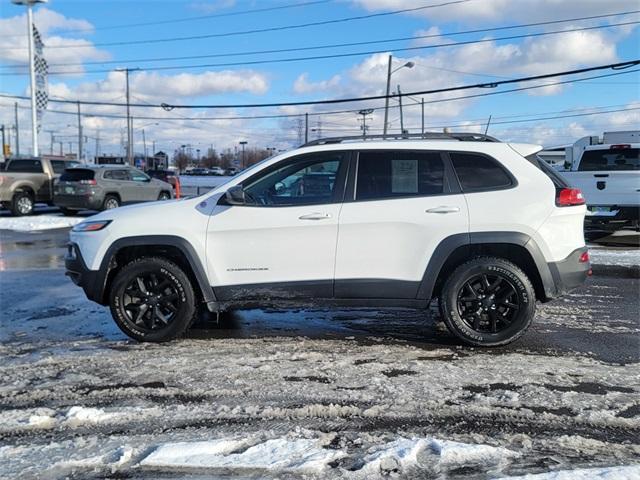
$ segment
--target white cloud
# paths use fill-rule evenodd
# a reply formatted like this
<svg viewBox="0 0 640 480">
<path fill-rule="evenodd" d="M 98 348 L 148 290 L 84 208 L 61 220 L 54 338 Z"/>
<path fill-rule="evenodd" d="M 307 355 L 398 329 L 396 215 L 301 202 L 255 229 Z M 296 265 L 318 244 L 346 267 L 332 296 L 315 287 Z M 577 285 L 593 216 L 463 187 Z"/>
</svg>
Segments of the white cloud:
<svg viewBox="0 0 640 480">
<path fill-rule="evenodd" d="M 335 75 L 329 79 L 316 82 L 310 82 L 308 79 L 308 73 L 306 72 L 299 75 L 295 81 L 293 87 L 295 93 L 303 94 L 323 91 L 332 90 L 339 85 L 341 79 L 340 75 Z"/>
<path fill-rule="evenodd" d="M 91 60 L 107 60 L 111 58 L 109 53 L 93 46 L 93 42 L 77 37 L 78 33 L 74 33 L 74 38 L 66 38 L 61 32 L 75 30 L 86 30 L 89 34 L 94 27 L 88 22 L 81 19 L 69 18 L 47 8 L 38 8 L 34 14 L 34 23 L 42 35 L 45 46 L 44 56 L 49 64 L 70 63 L 80 63 Z M 6 61 L 13 64 L 28 64 L 28 57 L 26 27 L 26 14 L 23 14 L 0 20 L 0 30 L 3 35 L 3 43 L 0 52 L 0 61 Z M 81 66 L 68 67 L 68 69 L 75 72 L 83 70 Z M 59 45 L 70 45 L 65 48 L 45 48 Z M 62 68 L 54 67 L 59 72 Z"/>
<path fill-rule="evenodd" d="M 470 1 L 441 7 L 424 9 L 409 13 L 410 15 L 427 18 L 431 21 L 453 22 L 478 25 L 507 19 L 511 22 L 519 21 L 534 22 L 542 20 L 568 18 L 603 14 L 633 10 L 637 10 L 638 5 L 637 0 L 609 0 L 605 2 L 601 0 L 470 0 Z M 357 5 L 370 11 L 392 10 L 418 7 L 415 0 L 351 0 Z"/>
</svg>

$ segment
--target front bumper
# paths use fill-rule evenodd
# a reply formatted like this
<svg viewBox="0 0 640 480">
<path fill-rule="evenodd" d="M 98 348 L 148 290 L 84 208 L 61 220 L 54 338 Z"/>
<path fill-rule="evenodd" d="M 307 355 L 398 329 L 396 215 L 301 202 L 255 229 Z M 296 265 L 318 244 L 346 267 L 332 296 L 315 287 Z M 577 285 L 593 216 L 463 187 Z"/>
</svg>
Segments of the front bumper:
<svg viewBox="0 0 640 480">
<path fill-rule="evenodd" d="M 547 263 L 555 286 L 554 297 L 559 297 L 582 285 L 591 274 L 591 266 L 589 261 L 580 261 L 583 254 L 588 251 L 587 247 L 582 247 L 575 250 L 562 261 Z"/>
<path fill-rule="evenodd" d="M 67 251 L 65 255 L 65 266 L 66 270 L 65 275 L 69 277 L 74 283 L 83 289 L 88 299 L 103 305 L 105 304 L 103 299 L 104 283 L 105 277 L 98 271 L 90 270 L 86 265 L 77 244 L 70 242 L 67 246 Z"/>
</svg>

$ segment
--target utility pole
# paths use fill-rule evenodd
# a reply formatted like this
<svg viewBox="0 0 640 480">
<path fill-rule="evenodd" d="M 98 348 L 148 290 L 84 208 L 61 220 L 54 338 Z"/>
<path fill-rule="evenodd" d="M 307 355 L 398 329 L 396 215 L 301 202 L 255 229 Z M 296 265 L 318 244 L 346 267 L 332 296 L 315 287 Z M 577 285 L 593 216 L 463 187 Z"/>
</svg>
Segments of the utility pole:
<svg viewBox="0 0 640 480">
<path fill-rule="evenodd" d="M 129 76 L 129 72 L 136 69 L 125 68 L 120 70 L 125 72 L 126 94 L 126 106 L 127 128 L 127 162 L 129 165 L 133 165 L 133 120 L 131 116 L 130 109 L 130 93 Z"/>
<path fill-rule="evenodd" d="M 402 99 L 400 85 L 397 86 L 399 102 L 400 116 L 401 134 L 404 134 L 403 110 Z"/>
<path fill-rule="evenodd" d="M 143 148 L 145 160 L 145 163 L 146 165 L 147 155 L 146 140 L 145 131 L 143 127 L 142 131 L 143 143 Z"/>
<path fill-rule="evenodd" d="M 16 150 L 16 156 L 20 157 L 20 149 L 19 130 L 18 109 L 18 104 L 16 101 L 14 105 L 15 124 L 15 128 Z"/>
<path fill-rule="evenodd" d="M 100 130 L 97 126 L 96 131 L 96 142 L 95 149 L 94 164 L 99 155 L 100 137 Z"/>
<path fill-rule="evenodd" d="M 6 145 L 5 136 L 5 128 L 4 123 L 0 128 L 0 129 L 2 132 L 2 155 L 4 159 L 5 149 L 5 143 Z"/>
<path fill-rule="evenodd" d="M 53 155 L 54 141 L 54 135 L 55 131 L 53 130 L 46 130 L 44 131 L 50 134 L 50 154 Z"/>
<path fill-rule="evenodd" d="M 359 115 L 362 115 L 362 123 L 361 128 L 363 132 L 363 138 L 366 137 L 366 132 L 367 134 L 368 127 L 366 124 L 366 116 L 372 114 L 374 110 L 375 109 L 363 109 L 358 112 Z"/>
<path fill-rule="evenodd" d="M 83 154 L 83 138 L 82 129 L 81 116 L 80 103 L 78 100 L 77 105 L 77 109 L 78 131 L 78 153 L 77 158 L 78 162 L 82 162 Z"/>
<path fill-rule="evenodd" d="M 245 146 L 247 143 L 247 141 L 240 141 L 239 144 L 241 145 L 242 151 L 242 165 L 243 171 L 246 167 L 245 162 Z"/>
<path fill-rule="evenodd" d="M 57 142 L 59 143 L 59 155 L 62 156 L 63 156 L 63 142 L 61 141 Z"/>
<path fill-rule="evenodd" d="M 392 64 L 392 55 L 388 55 L 388 65 L 387 78 L 386 87 L 385 106 L 385 110 L 383 130 L 383 136 L 386 136 L 387 133 L 388 123 L 389 97 L 390 91 L 391 72 Z"/>
<path fill-rule="evenodd" d="M 308 113 L 305 113 L 305 144 L 308 143 L 309 124 Z"/>
<path fill-rule="evenodd" d="M 421 101 L 421 131 L 424 136 L 425 130 L 425 125 L 424 106 L 425 106 L 424 102 L 424 98 L 422 96 Z"/>
</svg>

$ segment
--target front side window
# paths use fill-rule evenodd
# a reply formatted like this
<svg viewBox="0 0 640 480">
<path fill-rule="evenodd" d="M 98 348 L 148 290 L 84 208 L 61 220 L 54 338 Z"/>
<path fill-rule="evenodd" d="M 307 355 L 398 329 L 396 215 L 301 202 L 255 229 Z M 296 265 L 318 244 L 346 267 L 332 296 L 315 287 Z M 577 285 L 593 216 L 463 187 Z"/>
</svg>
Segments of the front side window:
<svg viewBox="0 0 640 480">
<path fill-rule="evenodd" d="M 369 200 L 395 198 L 413 196 L 425 196 L 441 194 L 444 192 L 444 165 L 440 153 L 436 152 L 401 151 L 364 151 L 359 153 L 356 186 L 356 200 Z"/>
<path fill-rule="evenodd" d="M 43 169 L 42 164 L 40 160 L 13 160 L 9 162 L 6 171 L 12 172 L 31 173 L 43 173 Z"/>
<path fill-rule="evenodd" d="M 578 169 L 580 171 L 601 171 L 605 170 L 620 171 L 625 171 L 640 170 L 640 149 L 636 148 L 617 148 L 608 150 L 601 149 L 597 150 L 588 150 L 583 153 Z"/>
<path fill-rule="evenodd" d="M 138 170 L 133 169 L 130 171 L 131 175 L 131 179 L 134 181 L 139 182 L 146 182 L 150 180 L 150 179 L 147 175 L 142 172 Z"/>
<path fill-rule="evenodd" d="M 510 187 L 513 183 L 511 178 L 504 169 L 493 159 L 487 156 L 475 153 L 451 152 L 450 157 L 459 180 L 463 191 L 466 192 L 473 191 L 502 189 Z"/>
<path fill-rule="evenodd" d="M 306 155 L 275 169 L 244 186 L 244 190 L 248 200 L 258 205 L 273 206 L 322 204 L 332 203 L 339 169 L 344 160 L 345 154 L 341 152 L 332 152 Z"/>
</svg>

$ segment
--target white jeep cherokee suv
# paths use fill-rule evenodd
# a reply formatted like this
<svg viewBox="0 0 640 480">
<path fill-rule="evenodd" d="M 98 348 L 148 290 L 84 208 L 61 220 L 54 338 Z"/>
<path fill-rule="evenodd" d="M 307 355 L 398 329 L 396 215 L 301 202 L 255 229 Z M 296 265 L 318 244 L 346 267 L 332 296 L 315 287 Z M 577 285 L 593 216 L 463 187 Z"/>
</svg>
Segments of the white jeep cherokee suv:
<svg viewBox="0 0 640 480">
<path fill-rule="evenodd" d="M 486 136 L 473 134 L 430 134 L 418 139 L 378 140 L 330 139 L 312 142 L 300 148 L 265 160 L 202 196 L 179 201 L 151 203 L 105 211 L 77 225 L 72 231 L 66 259 L 67 275 L 84 290 L 89 299 L 110 307 L 115 321 L 126 334 L 140 341 L 166 341 L 181 336 L 191 325 L 200 307 L 215 312 L 252 306 L 335 305 L 361 307 L 412 307 L 425 310 L 433 298 L 438 298 L 442 316 L 452 333 L 468 344 L 483 346 L 503 345 L 521 337 L 533 320 L 536 300 L 546 302 L 581 284 L 591 271 L 583 233 L 585 207 L 581 192 L 572 188 L 534 156 L 539 146 L 502 143 Z"/>
</svg>

